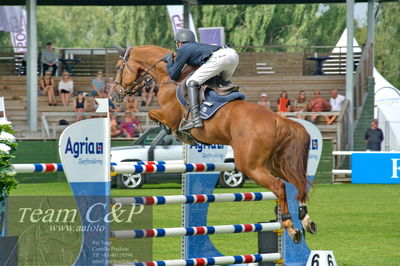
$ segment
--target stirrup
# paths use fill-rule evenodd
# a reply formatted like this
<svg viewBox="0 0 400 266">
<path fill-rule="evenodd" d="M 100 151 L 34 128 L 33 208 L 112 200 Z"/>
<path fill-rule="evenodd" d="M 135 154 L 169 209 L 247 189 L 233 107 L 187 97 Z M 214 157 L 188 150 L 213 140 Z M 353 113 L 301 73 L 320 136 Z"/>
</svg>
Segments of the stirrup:
<svg viewBox="0 0 400 266">
<path fill-rule="evenodd" d="M 190 132 L 190 130 L 194 128 L 198 128 L 203 127 L 203 123 L 201 119 L 199 118 L 197 121 L 192 119 L 187 120 L 183 120 L 179 128 L 180 131 L 185 131 Z"/>
</svg>

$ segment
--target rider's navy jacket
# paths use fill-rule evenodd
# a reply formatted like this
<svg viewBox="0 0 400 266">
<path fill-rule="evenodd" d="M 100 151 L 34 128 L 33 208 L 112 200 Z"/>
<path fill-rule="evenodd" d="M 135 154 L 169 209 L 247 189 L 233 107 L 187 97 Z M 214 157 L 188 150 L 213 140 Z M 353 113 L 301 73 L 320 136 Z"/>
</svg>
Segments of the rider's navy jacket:
<svg viewBox="0 0 400 266">
<path fill-rule="evenodd" d="M 200 66 L 205 63 L 212 53 L 220 48 L 220 46 L 198 43 L 192 42 L 190 43 L 185 43 L 177 49 L 175 61 L 171 60 L 168 61 L 167 66 L 168 73 L 172 80 L 178 80 L 182 70 L 185 64 L 196 66 Z"/>
</svg>

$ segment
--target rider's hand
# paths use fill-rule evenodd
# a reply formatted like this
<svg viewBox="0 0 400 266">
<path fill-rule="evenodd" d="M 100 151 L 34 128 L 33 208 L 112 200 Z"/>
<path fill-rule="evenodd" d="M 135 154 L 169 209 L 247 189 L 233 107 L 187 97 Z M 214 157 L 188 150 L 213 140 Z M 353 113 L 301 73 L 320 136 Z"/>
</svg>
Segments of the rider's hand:
<svg viewBox="0 0 400 266">
<path fill-rule="evenodd" d="M 173 57 L 172 53 L 169 53 L 165 55 L 162 60 L 167 63 L 173 60 Z"/>
</svg>

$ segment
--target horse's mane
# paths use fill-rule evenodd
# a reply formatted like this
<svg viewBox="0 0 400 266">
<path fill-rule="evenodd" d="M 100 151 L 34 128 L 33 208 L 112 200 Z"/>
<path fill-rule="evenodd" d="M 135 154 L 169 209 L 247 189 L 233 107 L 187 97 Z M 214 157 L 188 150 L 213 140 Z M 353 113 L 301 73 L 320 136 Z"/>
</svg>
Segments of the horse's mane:
<svg viewBox="0 0 400 266">
<path fill-rule="evenodd" d="M 165 48 L 155 45 L 142 45 L 140 46 L 133 46 L 132 48 L 132 52 L 134 53 L 138 53 L 141 55 L 145 54 L 150 53 L 154 56 L 158 56 L 160 57 L 166 54 L 166 53 L 170 53 L 173 52 L 169 49 Z"/>
</svg>

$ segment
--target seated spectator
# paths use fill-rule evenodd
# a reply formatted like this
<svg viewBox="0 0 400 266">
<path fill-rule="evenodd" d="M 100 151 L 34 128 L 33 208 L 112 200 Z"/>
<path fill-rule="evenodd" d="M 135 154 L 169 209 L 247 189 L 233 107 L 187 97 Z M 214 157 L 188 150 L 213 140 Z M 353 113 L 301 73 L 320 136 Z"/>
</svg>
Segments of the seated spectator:
<svg viewBox="0 0 400 266">
<path fill-rule="evenodd" d="M 139 112 L 137 105 L 138 105 L 137 99 L 136 99 L 134 95 L 130 95 L 125 101 L 125 106 L 126 110 L 130 111 L 131 112 Z"/>
<path fill-rule="evenodd" d="M 45 74 L 45 72 L 51 68 L 52 75 L 54 76 L 57 70 L 58 55 L 57 54 L 53 47 L 51 42 L 47 42 L 46 45 L 46 49 L 43 50 L 41 56 L 41 61 L 43 69 L 43 77 Z"/>
<path fill-rule="evenodd" d="M 364 138 L 367 145 L 367 151 L 381 151 L 381 144 L 384 139 L 383 133 L 381 129 L 379 128 L 378 127 L 378 120 L 374 118 L 371 122 L 371 126 L 367 130 Z"/>
<path fill-rule="evenodd" d="M 268 94 L 266 93 L 262 93 L 260 96 L 260 101 L 258 101 L 258 104 L 262 106 L 267 107 L 269 110 L 270 108 L 270 101 L 268 99 Z"/>
<path fill-rule="evenodd" d="M 103 73 L 102 71 L 98 71 L 96 78 L 95 77 L 92 81 L 92 89 L 90 94 L 92 97 L 99 96 L 103 93 L 105 92 L 105 82 L 103 78 Z"/>
<path fill-rule="evenodd" d="M 49 103 L 47 104 L 50 106 L 56 106 L 57 104 L 54 93 L 54 88 L 55 82 L 51 75 L 51 71 L 46 71 L 45 76 L 40 79 L 40 95 L 47 95 Z"/>
<path fill-rule="evenodd" d="M 73 81 L 68 72 L 63 72 L 62 77 L 59 83 L 58 87 L 59 93 L 63 106 L 67 106 L 69 102 L 70 97 L 73 92 Z"/>
<path fill-rule="evenodd" d="M 110 116 L 110 125 L 111 137 L 114 138 L 119 137 L 121 133 L 121 132 L 118 128 L 118 124 L 117 122 L 116 115 L 112 114 Z"/>
<path fill-rule="evenodd" d="M 300 119 L 305 119 L 305 116 L 301 114 L 306 111 L 307 107 L 307 101 L 304 90 L 300 91 L 298 97 L 295 101 L 294 106 L 294 110 L 296 113 L 296 117 Z"/>
<path fill-rule="evenodd" d="M 114 79 L 115 78 L 109 77 L 107 82 L 106 84 L 105 91 L 106 95 L 109 95 L 112 90 L 112 89 L 114 85 Z"/>
<path fill-rule="evenodd" d="M 289 112 L 290 112 L 290 107 L 291 103 L 289 99 L 288 100 L 288 95 L 286 91 L 282 91 L 279 98 L 277 102 L 278 106 L 278 113 Z"/>
<path fill-rule="evenodd" d="M 311 112 L 321 112 L 325 111 L 330 110 L 330 106 L 326 99 L 322 97 L 321 98 L 320 91 L 318 90 L 314 92 L 314 95 L 312 99 L 308 102 L 307 106 L 307 110 Z M 317 114 L 313 114 L 312 116 L 311 114 L 311 122 L 315 122 L 316 119 L 318 115 Z M 324 116 L 326 121 L 328 120 L 327 116 Z"/>
<path fill-rule="evenodd" d="M 120 123 L 120 129 L 122 136 L 126 137 L 127 138 L 131 138 L 139 136 L 142 132 L 141 126 L 140 123 L 131 112 L 127 110 L 123 118 Z"/>
<path fill-rule="evenodd" d="M 108 97 L 109 112 L 120 112 L 121 110 L 121 108 L 114 104 L 114 103 L 111 98 L 111 96 Z"/>
<path fill-rule="evenodd" d="M 152 102 L 153 99 L 155 95 L 155 92 L 156 84 L 151 78 L 147 77 L 146 77 L 143 82 L 144 84 L 142 88 L 142 95 L 141 93 L 142 99 L 141 106 L 149 106 Z"/>
<path fill-rule="evenodd" d="M 330 100 L 331 110 L 333 112 L 338 111 L 339 113 L 342 109 L 343 103 L 344 103 L 346 98 L 342 95 L 338 94 L 338 91 L 335 89 L 331 91 L 331 96 Z M 338 115 L 335 115 L 331 116 L 327 116 L 328 120 L 327 121 L 327 125 L 330 125 L 337 119 Z"/>
<path fill-rule="evenodd" d="M 87 108 L 87 104 L 82 92 L 79 92 L 77 98 L 76 96 L 75 105 L 74 111 L 77 112 L 85 112 L 86 108 Z M 82 115 L 78 115 L 77 117 L 77 121 L 83 120 L 83 116 Z"/>
</svg>

